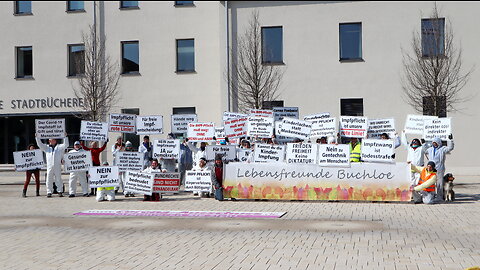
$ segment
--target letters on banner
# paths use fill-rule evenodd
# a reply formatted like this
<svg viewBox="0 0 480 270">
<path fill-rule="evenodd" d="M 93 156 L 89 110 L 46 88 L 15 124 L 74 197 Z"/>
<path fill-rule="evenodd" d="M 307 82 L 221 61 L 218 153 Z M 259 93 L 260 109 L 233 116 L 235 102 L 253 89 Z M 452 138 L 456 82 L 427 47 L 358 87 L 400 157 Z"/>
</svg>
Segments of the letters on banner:
<svg viewBox="0 0 480 270">
<path fill-rule="evenodd" d="M 340 132 L 341 136 L 345 137 L 356 138 L 364 138 L 367 136 L 368 124 L 368 118 L 366 117 L 352 116 L 341 116 L 340 119 Z"/>
<path fill-rule="evenodd" d="M 443 140 L 447 140 L 449 136 L 452 132 L 451 123 L 451 118 L 438 118 L 436 119 L 428 119 L 424 120 L 424 129 L 423 138 L 427 141 L 431 141 L 436 137 L 438 137 Z"/>
<path fill-rule="evenodd" d="M 90 141 L 107 141 L 108 137 L 108 123 L 106 122 L 98 122 L 86 121 L 82 120 L 81 123 L 80 138 L 81 140 Z"/>
<path fill-rule="evenodd" d="M 153 147 L 152 158 L 161 159 L 177 159 L 179 158 L 180 150 L 180 140 L 176 139 L 165 139 L 161 140 L 154 140 Z"/>
<path fill-rule="evenodd" d="M 285 146 L 283 145 L 258 144 L 257 145 L 256 143 L 254 150 L 254 162 L 257 163 L 261 163 L 274 162 L 278 163 L 284 161 L 285 153 Z"/>
<path fill-rule="evenodd" d="M 136 115 L 128 114 L 110 114 L 109 117 L 109 131 L 111 132 L 132 133 L 136 133 Z"/>
<path fill-rule="evenodd" d="M 197 115 L 195 114 L 177 114 L 175 115 L 171 115 L 171 132 L 174 133 L 180 133 L 182 134 L 187 133 L 188 129 L 188 125 L 189 123 L 198 122 Z"/>
<path fill-rule="evenodd" d="M 178 173 L 156 173 L 154 176 L 153 193 L 174 193 L 179 191 L 180 181 L 180 174 Z"/>
<path fill-rule="evenodd" d="M 149 116 L 137 116 L 136 121 L 136 131 L 137 135 L 163 134 L 163 116 L 159 115 L 153 115 Z"/>
<path fill-rule="evenodd" d="M 286 163 L 295 163 L 300 164 L 298 163 L 309 164 L 316 164 L 317 162 L 318 145 L 310 143 L 288 143 L 286 147 Z"/>
<path fill-rule="evenodd" d="M 42 139 L 63 139 L 65 136 L 65 119 L 35 119 L 36 134 L 37 138 Z"/>
<path fill-rule="evenodd" d="M 208 192 L 212 192 L 211 171 L 186 171 L 185 190 L 186 191 Z"/>
<path fill-rule="evenodd" d="M 14 160 L 15 166 L 16 171 L 25 171 L 30 170 L 41 169 L 45 166 L 44 165 L 43 151 L 39 149 L 34 149 L 36 150 L 30 150 L 14 152 L 13 153 Z"/>
<path fill-rule="evenodd" d="M 189 123 L 188 125 L 188 129 L 187 134 L 189 141 L 193 142 L 200 141 L 198 142 L 207 141 L 213 141 L 213 137 L 215 136 L 215 127 L 214 123 Z"/>
<path fill-rule="evenodd" d="M 393 154 L 394 156 L 394 149 L 395 149 L 393 140 L 371 139 L 362 139 L 361 153 L 361 157 L 362 161 L 369 162 L 388 162 L 393 163 L 394 161 Z"/>
<path fill-rule="evenodd" d="M 125 183 L 124 187 L 125 191 L 130 192 L 136 193 L 137 194 L 152 195 L 153 186 L 154 182 L 154 174 L 140 172 L 134 171 L 127 171 L 125 175 Z"/>
<path fill-rule="evenodd" d="M 119 170 L 117 166 L 103 166 L 99 167 L 90 167 L 88 171 L 89 176 L 88 180 L 90 188 L 107 187 L 119 187 L 120 185 L 119 174 Z"/>
<path fill-rule="evenodd" d="M 92 159 L 91 152 L 89 151 L 81 151 L 77 152 L 66 153 L 63 159 L 64 161 L 64 171 L 68 173 L 78 171 L 88 171 L 91 166 L 92 168 Z"/>
</svg>

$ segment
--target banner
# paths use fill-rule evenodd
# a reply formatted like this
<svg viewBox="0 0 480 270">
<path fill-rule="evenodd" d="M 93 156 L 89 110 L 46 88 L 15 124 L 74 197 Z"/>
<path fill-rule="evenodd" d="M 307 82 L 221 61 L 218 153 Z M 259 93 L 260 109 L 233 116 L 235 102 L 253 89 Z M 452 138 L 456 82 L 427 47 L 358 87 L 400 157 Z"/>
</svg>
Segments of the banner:
<svg viewBox="0 0 480 270">
<path fill-rule="evenodd" d="M 438 118 L 436 119 L 428 119 L 424 120 L 424 129 L 423 138 L 427 141 L 431 141 L 436 137 L 438 137 L 443 140 L 447 140 L 449 135 L 452 134 L 451 122 L 451 118 Z"/>
<path fill-rule="evenodd" d="M 275 163 L 257 164 L 237 163 L 225 164 L 225 177 L 223 182 L 225 198 L 250 199 L 293 200 L 344 200 L 367 201 L 411 201 L 410 182 L 410 174 L 409 165 L 405 163 L 384 164 L 380 163 L 352 163 L 350 168 L 330 167 L 323 167 L 311 164 L 279 164 Z"/>
<path fill-rule="evenodd" d="M 152 195 L 153 186 L 154 180 L 154 174 L 139 172 L 131 171 L 127 171 L 125 175 L 125 181 L 124 190 L 128 192 L 132 192 L 137 194 Z"/>
<path fill-rule="evenodd" d="M 215 127 L 214 123 L 189 123 L 188 125 L 187 136 L 189 141 L 194 142 L 198 141 L 202 142 L 209 141 L 213 141 L 213 138 L 215 134 Z"/>
<path fill-rule="evenodd" d="M 237 152 L 237 157 L 240 163 L 241 162 L 247 162 L 248 158 L 249 157 L 251 153 L 251 149 L 238 149 Z"/>
<path fill-rule="evenodd" d="M 257 144 L 255 144 L 254 153 L 254 161 L 255 163 L 259 163 L 276 162 L 276 163 L 281 162 L 283 163 L 285 154 L 285 146 L 283 145 L 258 144 Z"/>
<path fill-rule="evenodd" d="M 180 181 L 180 173 L 156 173 L 154 176 L 153 193 L 174 193 L 179 191 Z"/>
<path fill-rule="evenodd" d="M 224 124 L 225 134 L 229 139 L 232 138 L 245 137 L 247 134 L 247 124 L 248 118 L 246 117 L 242 117 L 244 118 L 239 118 L 227 120 L 224 120 Z"/>
<path fill-rule="evenodd" d="M 337 144 L 339 145 L 331 144 L 319 144 L 319 155 L 318 160 L 319 160 L 318 164 L 321 166 L 342 167 L 350 167 L 350 150 L 348 144 Z"/>
<path fill-rule="evenodd" d="M 215 127 L 215 137 L 217 140 L 218 141 L 220 139 L 225 139 L 225 131 L 224 127 Z"/>
<path fill-rule="evenodd" d="M 260 117 L 273 118 L 274 114 L 273 115 L 273 110 L 266 110 L 254 109 L 250 109 L 250 117 Z"/>
<path fill-rule="evenodd" d="M 89 151 L 81 151 L 77 152 L 73 152 L 64 154 L 63 161 L 64 159 L 64 171 L 67 173 L 78 171 L 88 171 L 91 166 L 92 168 L 92 159 L 91 152 Z"/>
<path fill-rule="evenodd" d="M 65 137 L 65 119 L 35 119 L 36 134 L 37 138 L 42 139 L 64 139 Z"/>
<path fill-rule="evenodd" d="M 395 149 L 393 140 L 369 139 L 363 139 L 361 147 L 361 157 L 362 161 L 371 162 L 389 162 L 393 163 L 394 161 L 393 154 L 394 156 L 394 149 Z"/>
<path fill-rule="evenodd" d="M 212 192 L 211 171 L 186 171 L 185 190 L 186 191 L 210 192 Z"/>
<path fill-rule="evenodd" d="M 136 133 L 136 115 L 128 114 L 110 114 L 109 117 L 109 131 L 111 132 L 132 133 Z"/>
<path fill-rule="evenodd" d="M 117 166 L 103 166 L 101 167 L 90 167 L 88 171 L 89 176 L 88 180 L 90 188 L 107 187 L 120 187 L 119 171 Z"/>
<path fill-rule="evenodd" d="M 183 133 L 181 134 L 187 133 L 188 129 L 188 124 L 194 122 L 198 122 L 197 115 L 195 114 L 177 114 L 175 115 L 171 115 L 171 132 L 174 133 Z"/>
<path fill-rule="evenodd" d="M 271 138 L 273 134 L 273 127 L 274 123 L 273 118 L 267 117 L 256 117 L 252 116 L 248 118 L 247 131 L 247 136 L 255 137 L 257 136 L 261 138 Z"/>
<path fill-rule="evenodd" d="M 304 121 L 309 121 L 314 122 L 316 120 L 328 118 L 331 118 L 330 113 L 326 112 L 324 113 L 323 113 L 308 115 L 304 116 Z"/>
<path fill-rule="evenodd" d="M 297 119 L 299 118 L 299 108 L 297 107 L 273 107 L 274 117 L 274 121 L 281 121 L 285 117 Z"/>
<path fill-rule="evenodd" d="M 106 122 L 98 122 L 86 121 L 82 120 L 81 122 L 80 137 L 81 140 L 90 141 L 107 141 L 108 137 L 108 123 Z"/>
<path fill-rule="evenodd" d="M 341 136 L 345 137 L 356 138 L 365 138 L 367 134 L 368 126 L 368 120 L 366 117 L 352 116 L 341 116 L 340 119 L 340 132 Z"/>
<path fill-rule="evenodd" d="M 279 132 L 282 136 L 298 138 L 304 140 L 309 139 L 312 126 L 311 122 L 299 120 L 291 118 L 284 118 L 281 123 Z"/>
<path fill-rule="evenodd" d="M 305 143 L 288 143 L 286 147 L 286 162 L 289 163 L 315 164 L 317 163 L 318 148 L 317 144 Z"/>
<path fill-rule="evenodd" d="M 118 167 L 120 172 L 124 172 L 128 170 L 136 171 L 140 171 L 143 170 L 144 160 L 144 155 L 143 153 L 133 152 L 117 152 L 114 165 L 115 163 Z"/>
<path fill-rule="evenodd" d="M 404 129 L 406 134 L 416 134 L 423 135 L 424 131 L 424 120 L 435 119 L 439 118 L 436 116 L 416 115 L 410 115 L 412 114 L 408 115 L 407 116 Z"/>
<path fill-rule="evenodd" d="M 177 159 L 179 158 L 180 150 L 180 140 L 176 139 L 164 139 L 160 140 L 154 140 L 153 147 L 152 158 L 161 159 Z"/>
<path fill-rule="evenodd" d="M 335 136 L 335 138 L 337 133 L 336 130 L 337 125 L 336 122 L 336 118 L 324 118 L 320 119 L 312 120 L 312 127 L 310 135 L 310 138 L 317 138 L 331 136 Z"/>
<path fill-rule="evenodd" d="M 291 143 L 295 140 L 295 138 L 282 136 L 280 132 L 281 132 L 281 129 L 282 121 L 276 121 L 275 124 L 275 140 L 278 144 L 282 144 Z"/>
<path fill-rule="evenodd" d="M 230 112 L 224 112 L 223 115 L 223 121 L 226 121 L 234 119 L 242 118 L 246 118 L 249 116 L 246 114 Z"/>
<path fill-rule="evenodd" d="M 206 156 L 207 162 L 211 162 L 215 160 L 216 153 L 222 155 L 222 160 L 227 161 L 232 161 L 236 159 L 236 146 L 234 145 L 207 145 L 206 148 Z"/>
<path fill-rule="evenodd" d="M 30 150 L 13 152 L 14 161 L 15 165 L 15 170 L 19 172 L 22 171 L 32 170 L 37 169 L 42 169 L 44 166 L 44 160 L 43 151 L 39 149 L 34 149 L 36 150 Z"/>
<path fill-rule="evenodd" d="M 367 134 L 368 138 L 380 138 L 382 133 L 386 133 L 388 134 L 390 138 L 394 138 L 396 131 L 395 126 L 395 122 L 393 118 L 387 118 L 383 119 L 369 119 L 368 122 L 368 129 Z"/>
<path fill-rule="evenodd" d="M 163 134 L 163 116 L 159 115 L 154 115 L 150 116 L 137 116 L 136 121 L 136 131 L 137 135 Z"/>
</svg>

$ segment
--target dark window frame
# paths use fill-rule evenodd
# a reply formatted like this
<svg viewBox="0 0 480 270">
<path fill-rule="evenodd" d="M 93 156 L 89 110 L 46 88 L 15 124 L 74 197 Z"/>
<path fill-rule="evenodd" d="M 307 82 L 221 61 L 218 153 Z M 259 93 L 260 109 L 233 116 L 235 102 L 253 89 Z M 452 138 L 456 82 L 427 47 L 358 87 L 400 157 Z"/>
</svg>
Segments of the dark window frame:
<svg viewBox="0 0 480 270">
<path fill-rule="evenodd" d="M 33 51 L 33 46 L 15 46 L 15 79 L 33 79 L 34 70 Z M 19 62 L 18 55 L 19 49 L 21 49 L 22 48 L 31 48 L 31 62 L 32 70 L 31 75 L 29 75 L 19 76 L 19 65 L 18 60 Z"/>
<path fill-rule="evenodd" d="M 121 58 L 121 75 L 140 75 L 140 47 L 139 40 L 130 40 L 126 41 L 122 41 L 120 42 Z M 123 61 L 124 57 L 124 44 L 128 44 L 131 43 L 137 43 L 138 49 L 138 71 L 133 71 L 125 72 L 124 69 Z"/>
<path fill-rule="evenodd" d="M 140 9 L 139 5 L 139 1 L 137 1 L 137 5 L 135 6 L 131 6 L 129 7 L 123 6 L 123 2 L 125 1 L 119 1 L 119 9 L 122 10 L 133 10 Z"/>
<path fill-rule="evenodd" d="M 23 13 L 18 12 L 19 8 L 18 7 L 18 2 L 20 1 L 13 1 L 14 15 L 17 16 L 24 16 L 33 15 L 33 11 L 32 2 L 34 1 L 27 1 L 30 2 L 30 12 L 21 12 Z M 27 2 L 26 0 L 25 2 Z"/>
<path fill-rule="evenodd" d="M 67 77 L 77 77 L 84 76 L 85 74 L 85 45 L 82 43 L 79 43 L 75 44 L 67 44 Z M 73 46 L 84 46 L 83 55 L 84 53 L 84 68 L 83 73 L 73 74 L 70 69 L 71 57 L 70 58 L 71 54 L 70 48 Z"/>
<path fill-rule="evenodd" d="M 265 65 L 285 65 L 284 60 L 284 55 L 283 42 L 284 44 L 283 26 L 277 26 L 279 25 L 275 26 L 261 26 L 261 48 L 261 52 L 262 64 Z M 263 29 L 268 29 L 268 28 L 272 29 L 273 28 L 280 28 L 281 30 L 282 35 L 281 50 L 281 61 L 272 61 L 268 62 L 264 61 L 264 48 L 263 46 L 264 42 L 264 38 Z"/>
<path fill-rule="evenodd" d="M 365 114 L 364 98 L 340 98 L 340 115 L 343 116 L 364 116 Z M 357 101 L 361 101 L 361 113 L 351 114 L 349 114 L 347 110 L 349 108 L 346 106 L 352 106 L 352 104 L 356 103 L 360 103 Z M 345 104 L 348 103 L 350 104 Z"/>
<path fill-rule="evenodd" d="M 338 34 L 339 32 L 339 61 L 342 62 L 364 62 L 363 53 L 363 26 L 362 22 L 347 22 L 343 23 L 339 23 Z M 341 29 L 341 25 L 356 25 L 359 24 L 360 26 L 360 57 L 350 58 L 342 58 L 342 50 Z"/>
<path fill-rule="evenodd" d="M 71 9 L 70 4 L 70 2 L 73 2 L 71 1 L 66 1 L 66 12 L 69 13 L 81 13 L 86 12 L 85 7 L 85 1 L 81 1 L 84 2 L 84 5 L 82 9 Z"/>
<path fill-rule="evenodd" d="M 443 17 L 441 18 L 425 18 L 421 19 L 421 26 L 420 24 L 421 32 L 421 41 L 420 39 L 422 54 L 422 58 L 442 57 L 445 57 L 445 18 Z M 430 21 L 433 29 L 436 22 L 434 21 L 441 21 L 442 23 L 442 33 L 441 31 L 442 37 L 442 47 L 440 52 L 436 54 L 434 51 L 431 55 L 429 51 L 428 54 L 425 54 L 425 49 L 423 44 L 427 42 L 424 40 L 424 30 L 423 23 L 427 21 Z M 438 31 L 438 29 L 434 29 L 434 31 Z M 432 47 L 436 45 L 436 44 L 432 46 Z M 441 47 L 439 45 L 439 47 L 437 49 Z M 428 44 L 431 45 L 433 44 Z"/>
<path fill-rule="evenodd" d="M 447 117 L 447 100 L 446 96 L 423 96 L 422 99 L 422 104 L 423 102 L 422 109 L 423 115 L 432 115 L 437 116 L 441 118 Z M 433 99 L 436 99 L 437 105 L 441 107 L 439 111 L 439 115 L 436 115 L 435 111 L 433 109 Z"/>
<path fill-rule="evenodd" d="M 180 1 L 174 1 L 174 6 L 177 7 L 195 7 L 194 1 L 190 1 L 193 3 L 179 4 L 176 2 L 182 2 Z"/>
<path fill-rule="evenodd" d="M 175 46 L 176 62 L 176 66 L 175 71 L 177 74 L 180 73 L 196 73 L 195 56 L 195 38 L 185 38 L 181 39 L 176 39 L 175 42 Z M 180 41 L 184 41 L 187 40 L 193 40 L 193 69 L 189 70 L 179 70 L 179 61 L 178 42 Z"/>
</svg>

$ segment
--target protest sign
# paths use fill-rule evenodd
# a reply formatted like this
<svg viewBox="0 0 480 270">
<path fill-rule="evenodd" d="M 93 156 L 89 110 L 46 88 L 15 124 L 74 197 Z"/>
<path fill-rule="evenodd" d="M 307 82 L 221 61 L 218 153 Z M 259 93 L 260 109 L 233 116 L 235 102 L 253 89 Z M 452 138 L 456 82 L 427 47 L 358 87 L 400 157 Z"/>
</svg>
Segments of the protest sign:
<svg viewBox="0 0 480 270">
<path fill-rule="evenodd" d="M 255 145 L 254 154 L 254 162 L 258 163 L 275 162 L 282 162 L 284 161 L 285 151 L 285 146 L 283 145 L 258 144 L 257 144 Z"/>
<path fill-rule="evenodd" d="M 320 118 L 322 119 L 317 119 L 312 121 L 312 127 L 310 135 L 310 138 L 316 138 L 330 136 L 335 136 L 337 132 L 336 131 L 336 118 Z"/>
<path fill-rule="evenodd" d="M 225 131 L 224 127 L 215 127 L 215 136 L 217 140 L 220 139 L 224 139 L 225 137 Z"/>
<path fill-rule="evenodd" d="M 293 142 L 295 139 L 295 138 L 283 136 L 281 134 L 281 127 L 282 121 L 276 121 L 275 124 L 275 141 L 279 144 L 284 144 Z"/>
<path fill-rule="evenodd" d="M 362 141 L 361 152 L 361 157 L 362 161 L 371 162 L 389 162 L 393 163 L 394 161 L 393 154 L 394 156 L 394 149 L 395 149 L 393 140 L 369 139 L 365 139 Z"/>
<path fill-rule="evenodd" d="M 161 134 L 163 134 L 163 116 L 159 115 L 152 115 L 150 116 L 137 116 L 136 121 L 136 131 L 137 135 Z"/>
<path fill-rule="evenodd" d="M 384 119 L 368 119 L 368 129 L 367 134 L 368 138 L 380 138 L 381 134 L 385 133 L 389 135 L 390 139 L 394 137 L 396 132 L 395 126 L 395 122 L 393 118 L 386 118 Z"/>
<path fill-rule="evenodd" d="M 186 171 L 185 190 L 186 191 L 208 192 L 212 192 L 211 171 Z"/>
<path fill-rule="evenodd" d="M 193 122 L 197 122 L 197 115 L 195 114 L 174 114 L 176 115 L 171 115 L 171 132 L 174 133 L 187 133 L 188 128 L 188 124 Z"/>
<path fill-rule="evenodd" d="M 323 119 L 327 118 L 331 118 L 330 113 L 326 112 L 322 113 L 321 113 L 309 115 L 304 116 L 304 121 L 308 121 L 315 122 L 315 120 Z"/>
<path fill-rule="evenodd" d="M 155 173 L 154 177 L 153 192 L 154 193 L 174 193 L 179 191 L 180 181 L 180 173 Z"/>
<path fill-rule="evenodd" d="M 136 115 L 128 114 L 110 114 L 109 117 L 109 131 L 112 132 L 131 133 L 135 133 L 136 131 Z"/>
<path fill-rule="evenodd" d="M 239 118 L 246 118 L 249 116 L 246 114 L 230 112 L 224 112 L 223 115 L 223 121 L 226 121 Z"/>
<path fill-rule="evenodd" d="M 88 180 L 90 188 L 107 187 L 119 187 L 120 185 L 119 174 L 119 170 L 117 166 L 104 166 L 100 167 L 90 167 L 88 171 L 89 176 Z"/>
<path fill-rule="evenodd" d="M 277 121 L 281 121 L 285 117 L 297 119 L 299 118 L 299 108 L 297 107 L 273 107 L 274 116 L 274 120 Z"/>
<path fill-rule="evenodd" d="M 269 117 L 257 117 L 251 116 L 248 118 L 247 131 L 247 136 L 251 136 L 253 137 L 257 136 L 261 138 L 268 138 L 272 137 L 273 133 L 273 127 L 274 123 L 273 118 Z"/>
<path fill-rule="evenodd" d="M 35 119 L 36 135 L 37 138 L 42 139 L 63 139 L 65 136 L 65 119 Z"/>
<path fill-rule="evenodd" d="M 98 122 L 86 121 L 82 120 L 81 122 L 80 137 L 81 140 L 90 141 L 107 141 L 108 137 L 108 123 L 106 122 Z"/>
<path fill-rule="evenodd" d="M 237 157 L 240 162 L 247 162 L 248 158 L 249 157 L 251 153 L 251 149 L 238 149 L 237 152 Z"/>
<path fill-rule="evenodd" d="M 427 141 L 431 141 L 436 137 L 438 137 L 443 140 L 447 140 L 449 135 L 452 134 L 451 122 L 451 118 L 438 118 L 436 119 L 428 119 L 424 120 L 424 129 L 423 138 Z"/>
<path fill-rule="evenodd" d="M 124 190 L 128 192 L 136 193 L 137 194 L 152 195 L 153 186 L 154 180 L 154 174 L 140 172 L 130 171 L 130 170 L 126 172 L 125 177 L 125 181 Z"/>
<path fill-rule="evenodd" d="M 22 151 L 13 152 L 13 154 L 15 166 L 16 171 L 25 171 L 29 170 L 40 169 L 44 167 L 44 162 L 43 151 L 39 149 Z"/>
<path fill-rule="evenodd" d="M 286 147 L 286 163 L 294 163 L 315 164 L 317 161 L 317 156 L 318 148 L 317 144 L 305 143 L 288 143 Z"/>
<path fill-rule="evenodd" d="M 215 127 L 214 123 L 189 123 L 188 125 L 187 136 L 189 140 L 193 142 L 198 141 L 213 141 L 213 138 L 215 134 Z"/>
<path fill-rule="evenodd" d="M 227 120 L 224 121 L 224 128 L 225 134 L 230 140 L 230 138 L 234 138 L 243 137 L 247 135 L 247 124 L 248 118 L 246 117 L 242 117 L 244 118 L 238 118 Z"/>
<path fill-rule="evenodd" d="M 160 140 L 154 140 L 153 147 L 152 158 L 161 159 L 159 158 L 166 159 L 177 159 L 179 158 L 180 148 L 180 141 L 176 139 L 164 139 Z"/>
<path fill-rule="evenodd" d="M 340 119 L 340 132 L 341 136 L 345 137 L 356 138 L 365 138 L 367 134 L 368 126 L 368 120 L 366 117 L 352 116 L 341 116 Z"/>
<path fill-rule="evenodd" d="M 71 152 L 64 154 L 64 171 L 67 173 L 78 171 L 88 171 L 91 166 L 92 168 L 92 159 L 91 152 L 89 151 L 81 151 L 77 152 Z"/>
<path fill-rule="evenodd" d="M 250 109 L 250 117 L 262 117 L 273 118 L 274 114 L 273 115 L 273 110 L 266 110 L 254 109 Z"/>
<path fill-rule="evenodd" d="M 227 161 L 231 161 L 235 160 L 236 156 L 236 146 L 234 145 L 207 145 L 206 148 L 206 158 L 208 162 L 211 162 L 215 160 L 215 156 L 218 154 L 222 155 L 222 160 Z"/>
<path fill-rule="evenodd" d="M 282 121 L 280 126 L 278 127 L 280 128 L 279 132 L 282 136 L 289 137 L 299 138 L 304 140 L 309 138 L 311 130 L 312 124 L 311 122 L 299 120 L 298 119 L 288 118 L 285 117 Z"/>
<path fill-rule="evenodd" d="M 133 152 L 117 152 L 115 159 L 115 163 L 114 164 L 118 166 L 120 172 L 124 172 L 128 170 L 136 171 L 140 171 L 143 170 L 144 159 L 144 155 L 143 153 Z"/>
<path fill-rule="evenodd" d="M 345 167 L 350 167 L 350 154 L 349 145 L 345 144 L 341 144 L 337 145 L 333 144 L 319 144 L 319 154 L 318 158 L 319 162 L 318 162 L 320 166 Z"/>
<path fill-rule="evenodd" d="M 409 114 L 407 116 L 404 129 L 406 134 L 416 134 L 423 135 L 424 131 L 424 120 L 438 119 L 437 118 L 439 117 L 435 116 L 417 115 L 413 115 Z"/>
</svg>

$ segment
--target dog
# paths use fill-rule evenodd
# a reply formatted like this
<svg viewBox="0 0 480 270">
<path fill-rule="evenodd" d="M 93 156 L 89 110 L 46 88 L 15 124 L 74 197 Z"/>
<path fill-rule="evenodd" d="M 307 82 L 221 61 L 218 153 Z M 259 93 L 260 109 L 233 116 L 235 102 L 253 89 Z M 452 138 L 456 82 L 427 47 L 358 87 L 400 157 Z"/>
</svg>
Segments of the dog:
<svg viewBox="0 0 480 270">
<path fill-rule="evenodd" d="M 451 201 L 455 200 L 455 194 L 453 190 L 453 185 L 454 187 L 453 181 L 455 178 L 451 173 L 447 173 L 444 177 L 444 200 L 447 201 Z"/>
</svg>

